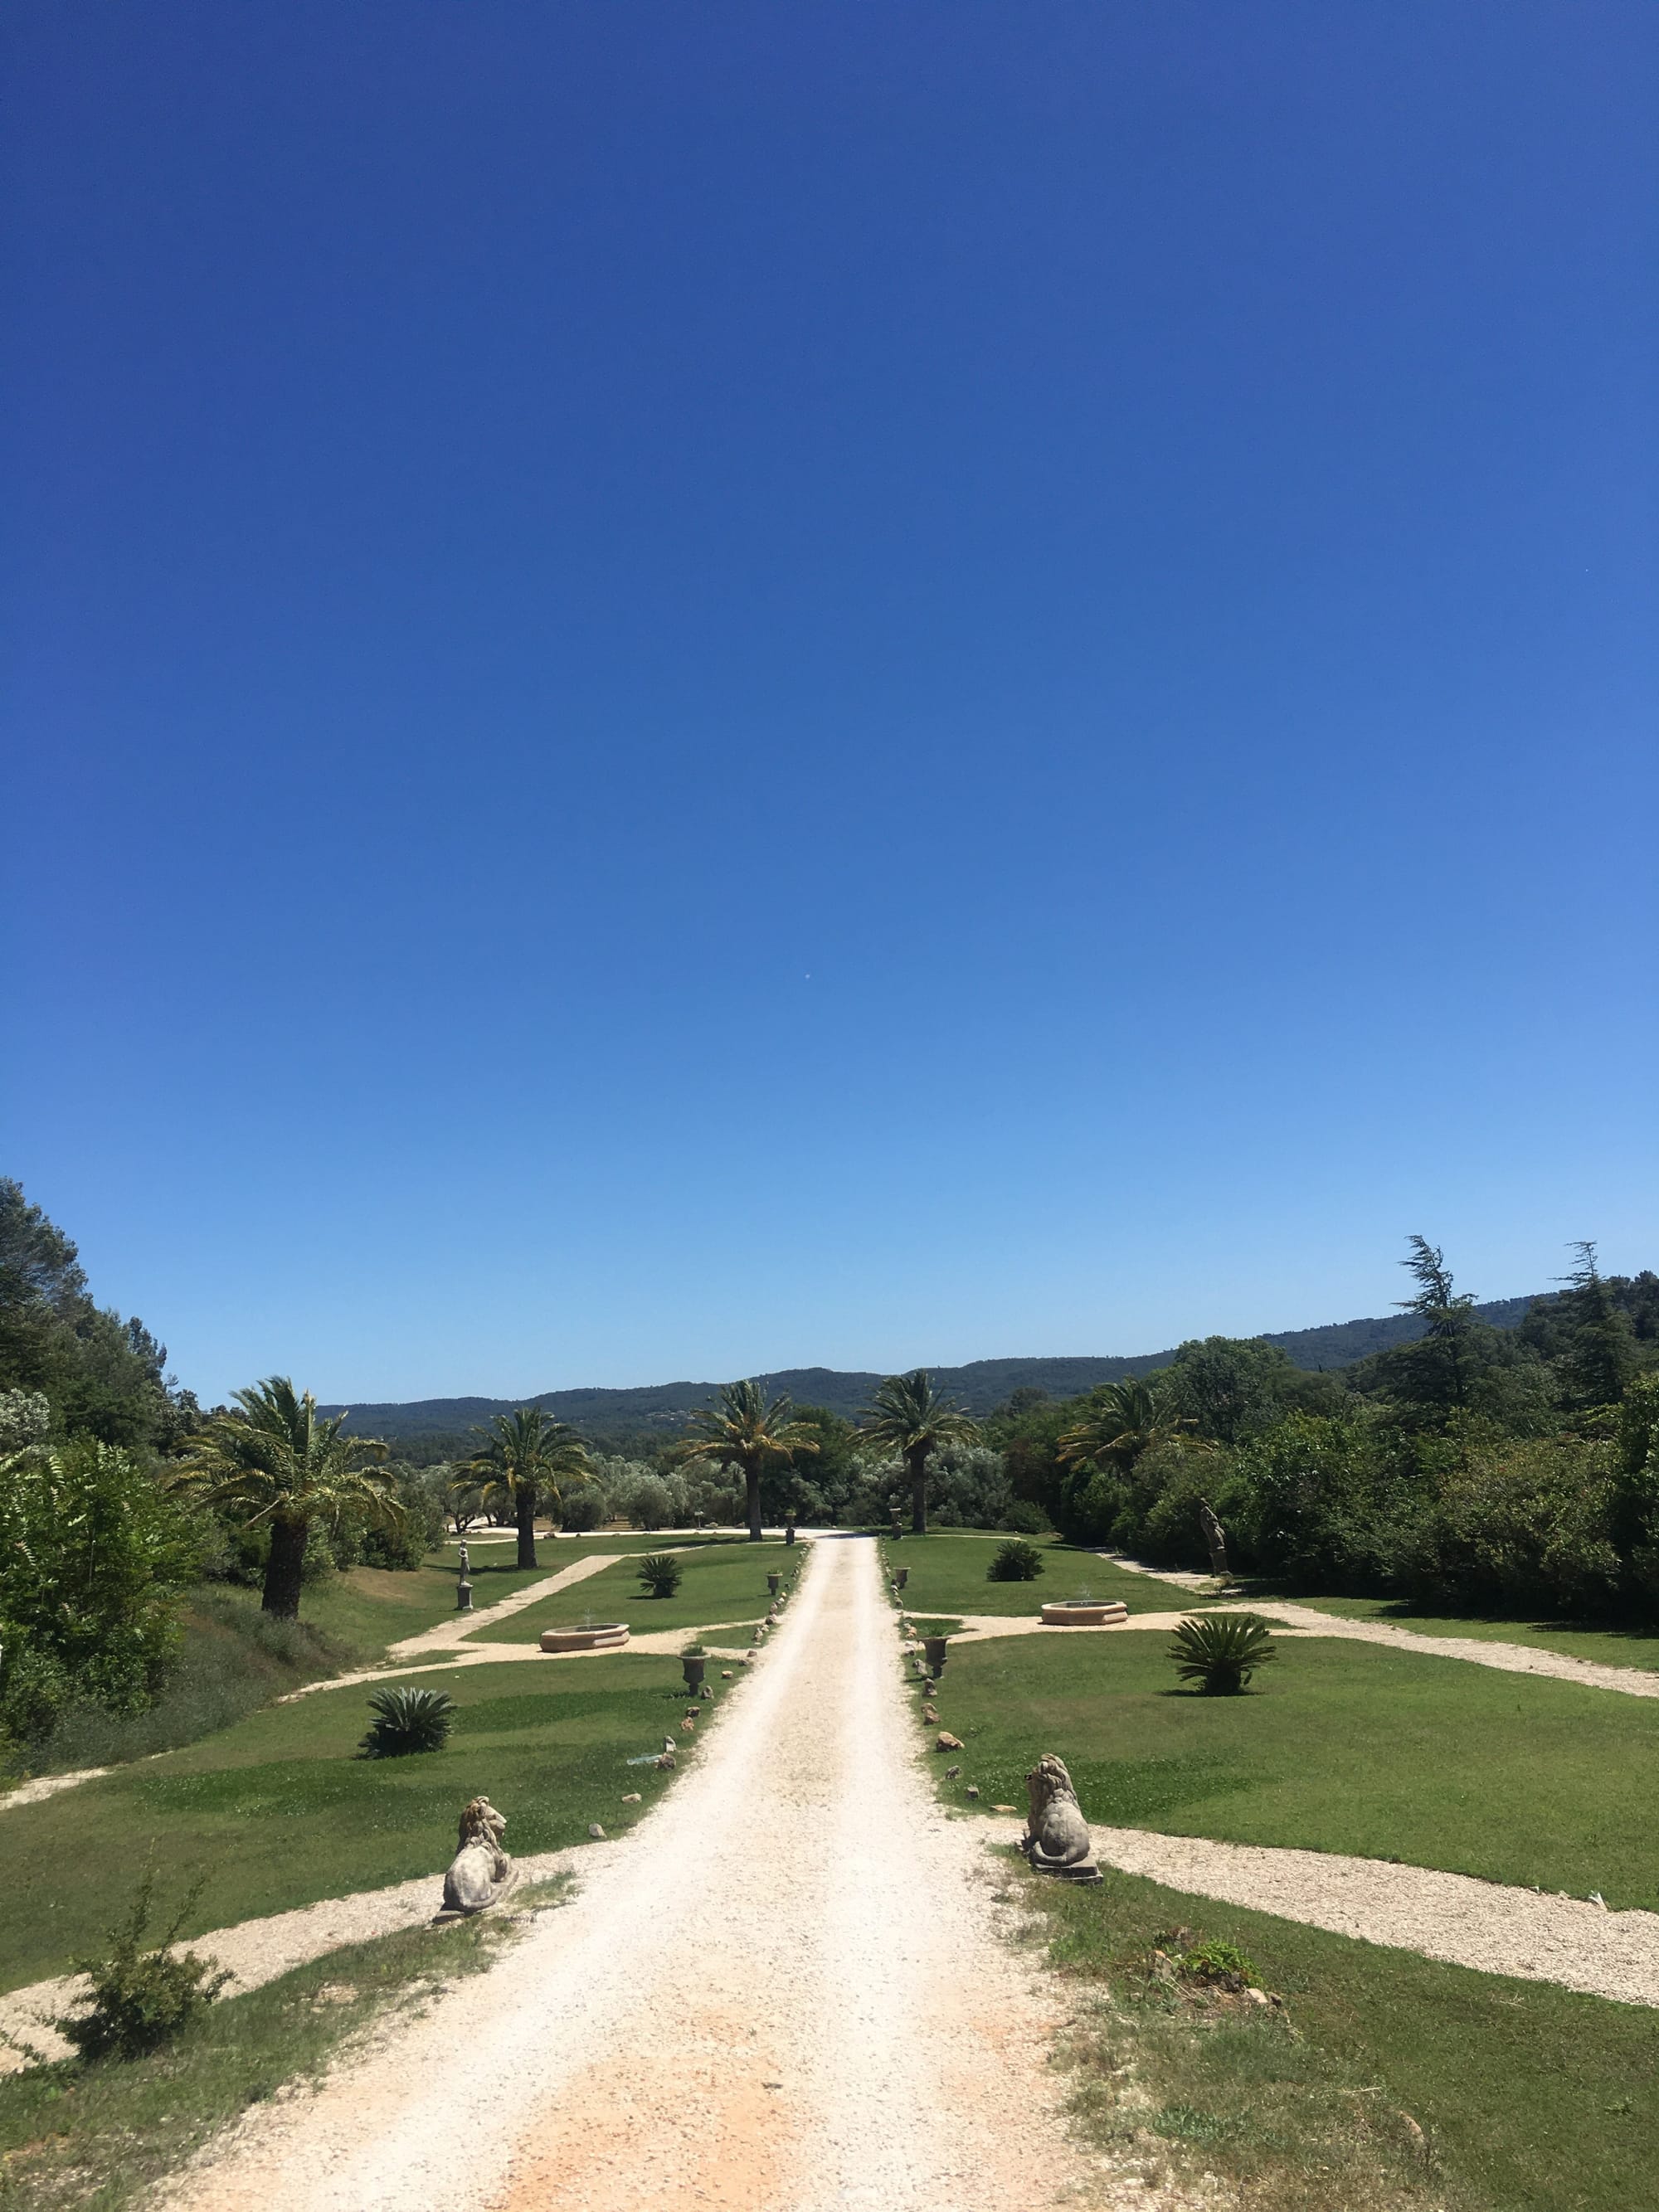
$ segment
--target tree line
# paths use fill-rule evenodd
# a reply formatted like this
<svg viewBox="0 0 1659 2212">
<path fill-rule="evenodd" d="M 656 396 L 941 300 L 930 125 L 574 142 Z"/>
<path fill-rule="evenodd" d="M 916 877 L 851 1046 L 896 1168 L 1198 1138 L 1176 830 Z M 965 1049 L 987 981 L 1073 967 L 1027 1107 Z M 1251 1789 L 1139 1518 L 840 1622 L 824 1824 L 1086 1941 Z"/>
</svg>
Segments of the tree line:
<svg viewBox="0 0 1659 2212">
<path fill-rule="evenodd" d="M 0 1756 L 41 1741 L 76 1702 L 130 1714 L 155 1698 L 178 1654 L 183 1594 L 204 1578 L 257 1584 L 265 1615 L 295 1620 L 307 1584 L 358 1564 L 412 1569 L 454 1528 L 486 1511 L 516 1526 L 520 1566 L 535 1567 L 538 1519 L 578 1531 L 623 1517 L 643 1528 L 742 1522 L 757 1541 L 767 1522 L 976 1526 L 1120 1549 L 1164 1567 L 1205 1565 L 1201 1506 L 1220 1516 L 1239 1566 L 1298 1588 L 1390 1592 L 1450 1606 L 1528 1606 L 1659 1621 L 1659 1277 L 1607 1278 L 1585 1243 L 1561 1289 L 1510 1331 L 1483 1323 L 1435 1246 L 1414 1236 L 1406 1261 L 1422 1335 L 1334 1374 L 1307 1373 L 1264 1340 L 1213 1338 L 1183 1343 L 1164 1370 L 1058 1402 L 1027 1388 L 976 1424 L 920 1370 L 884 1378 L 857 1421 L 734 1381 L 649 1459 L 608 1455 L 536 1407 L 495 1418 L 447 1462 L 416 1468 L 280 1376 L 265 1378 L 208 1413 L 166 1372 L 167 1350 L 143 1323 L 95 1304 L 72 1242 L 10 1181 L 0 1180 Z"/>
</svg>

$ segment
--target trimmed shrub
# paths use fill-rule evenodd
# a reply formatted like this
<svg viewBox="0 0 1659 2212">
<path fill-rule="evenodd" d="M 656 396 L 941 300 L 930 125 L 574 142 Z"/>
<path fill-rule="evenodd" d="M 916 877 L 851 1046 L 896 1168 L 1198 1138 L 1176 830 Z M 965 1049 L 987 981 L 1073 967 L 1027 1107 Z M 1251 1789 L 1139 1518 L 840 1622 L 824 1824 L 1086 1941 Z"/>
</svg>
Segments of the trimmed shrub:
<svg viewBox="0 0 1659 2212">
<path fill-rule="evenodd" d="M 1243 1692 L 1256 1668 L 1277 1657 L 1267 1623 L 1255 1614 L 1216 1613 L 1187 1618 L 1179 1626 L 1169 1655 L 1176 1662 L 1180 1679 L 1196 1682 L 1201 1695 L 1231 1695 Z"/>
<path fill-rule="evenodd" d="M 996 1583 L 1030 1582 L 1044 1573 L 1045 1566 L 1041 1554 L 1035 1546 L 1016 1536 L 998 1546 L 988 1567 L 987 1579 Z"/>
<path fill-rule="evenodd" d="M 643 1554 L 637 1562 L 636 1573 L 639 1580 L 649 1596 L 659 1598 L 672 1597 L 678 1590 L 682 1581 L 683 1571 L 680 1560 L 672 1553 Z"/>
<path fill-rule="evenodd" d="M 441 1749 L 451 1731 L 457 1708 L 447 1692 L 429 1688 L 398 1686 L 376 1692 L 368 1701 L 374 1719 L 360 1747 L 370 1758 L 396 1757 Z"/>
</svg>

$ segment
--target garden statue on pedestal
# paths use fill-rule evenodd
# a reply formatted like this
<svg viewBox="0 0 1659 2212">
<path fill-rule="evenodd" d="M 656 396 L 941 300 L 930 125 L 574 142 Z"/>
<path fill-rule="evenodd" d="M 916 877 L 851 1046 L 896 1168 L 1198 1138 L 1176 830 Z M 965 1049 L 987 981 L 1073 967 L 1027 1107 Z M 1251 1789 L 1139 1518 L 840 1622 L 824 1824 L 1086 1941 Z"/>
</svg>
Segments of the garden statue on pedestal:
<svg viewBox="0 0 1659 2212">
<path fill-rule="evenodd" d="M 1025 1777 L 1029 1808 L 1027 1828 L 1018 1845 L 1034 1869 L 1075 1882 L 1096 1882 L 1103 1879 L 1090 1857 L 1091 1839 L 1066 1765 L 1056 1754 L 1046 1753 Z"/>
<path fill-rule="evenodd" d="M 1200 1520 L 1210 1556 L 1212 1574 L 1224 1582 L 1229 1575 L 1224 1528 L 1207 1500 L 1200 1500 L 1199 1506 Z"/>
<path fill-rule="evenodd" d="M 497 1902 L 516 1884 L 517 1873 L 501 1843 L 507 1820 L 481 1796 L 469 1802 L 460 1818 L 457 1854 L 446 1875 L 442 1905 L 447 1913 L 477 1914 Z"/>
</svg>

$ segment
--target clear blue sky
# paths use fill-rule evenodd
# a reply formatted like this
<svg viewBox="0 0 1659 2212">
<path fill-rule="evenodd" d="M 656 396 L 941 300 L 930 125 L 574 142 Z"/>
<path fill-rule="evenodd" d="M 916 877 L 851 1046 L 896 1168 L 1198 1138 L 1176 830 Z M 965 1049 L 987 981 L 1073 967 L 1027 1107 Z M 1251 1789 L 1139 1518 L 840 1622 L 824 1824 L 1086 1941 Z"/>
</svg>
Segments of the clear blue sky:
<svg viewBox="0 0 1659 2212">
<path fill-rule="evenodd" d="M 276 1370 L 330 1397 L 374 1399 L 1040 1352 L 1124 1352 L 1386 1310 L 1407 1231 L 1426 1232 L 1483 1297 L 1540 1287 L 1586 1236 L 1614 1268 L 1659 1263 L 1655 965 L 1658 17 L 1642 3 L 1113 6 L 1098 0 L 591 0 L 188 6 L 161 0 L 13 0 L 4 27 L 6 791 L 3 1165 L 79 1240 L 99 1295 L 149 1320 L 205 1395 Z"/>
</svg>

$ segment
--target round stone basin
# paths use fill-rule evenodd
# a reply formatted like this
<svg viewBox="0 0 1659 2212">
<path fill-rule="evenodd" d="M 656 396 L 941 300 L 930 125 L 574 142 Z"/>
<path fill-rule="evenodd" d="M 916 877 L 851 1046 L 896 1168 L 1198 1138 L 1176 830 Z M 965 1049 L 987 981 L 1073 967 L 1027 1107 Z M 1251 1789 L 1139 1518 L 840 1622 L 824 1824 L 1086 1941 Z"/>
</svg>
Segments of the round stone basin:
<svg viewBox="0 0 1659 2212">
<path fill-rule="evenodd" d="M 542 1632 L 539 1642 L 543 1652 L 567 1652 L 622 1647 L 629 1642 L 629 1632 L 628 1624 L 604 1624 L 585 1627 L 549 1629 Z"/>
<path fill-rule="evenodd" d="M 1058 1626 L 1098 1626 L 1121 1624 L 1128 1619 L 1127 1606 L 1120 1601 L 1086 1602 L 1078 1601 L 1055 1601 L 1042 1604 L 1041 1619 L 1044 1624 Z"/>
</svg>

